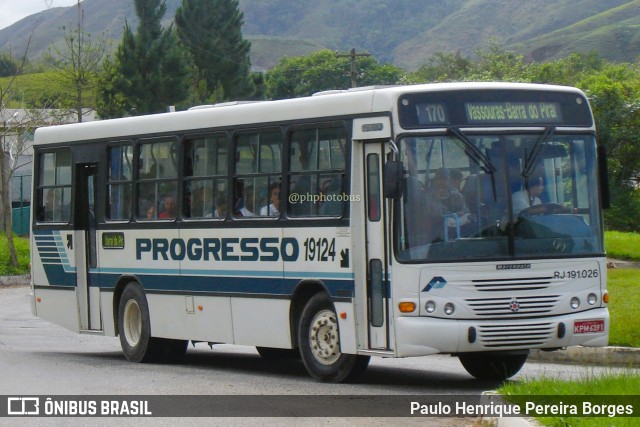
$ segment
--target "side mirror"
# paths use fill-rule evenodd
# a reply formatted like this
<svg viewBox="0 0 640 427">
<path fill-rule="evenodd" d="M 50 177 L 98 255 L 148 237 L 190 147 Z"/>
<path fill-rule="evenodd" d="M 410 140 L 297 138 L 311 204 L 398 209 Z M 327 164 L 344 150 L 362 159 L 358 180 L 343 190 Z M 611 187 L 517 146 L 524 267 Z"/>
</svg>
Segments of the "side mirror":
<svg viewBox="0 0 640 427">
<path fill-rule="evenodd" d="M 602 208 L 607 209 L 611 207 L 610 193 L 608 175 L 608 163 L 607 156 L 606 147 L 600 144 L 597 148 L 600 190 L 601 194 Z"/>
<path fill-rule="evenodd" d="M 402 197 L 403 168 L 402 161 L 397 160 L 387 160 L 384 166 L 383 185 L 384 198 L 395 199 Z"/>
</svg>

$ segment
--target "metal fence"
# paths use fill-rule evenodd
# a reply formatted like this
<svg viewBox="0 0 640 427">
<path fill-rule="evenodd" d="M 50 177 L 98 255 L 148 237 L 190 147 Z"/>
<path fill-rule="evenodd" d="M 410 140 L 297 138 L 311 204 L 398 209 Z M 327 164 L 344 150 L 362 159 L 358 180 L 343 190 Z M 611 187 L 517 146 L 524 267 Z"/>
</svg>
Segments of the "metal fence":
<svg viewBox="0 0 640 427">
<path fill-rule="evenodd" d="M 19 175 L 12 178 L 11 188 L 12 200 L 12 228 L 14 233 L 21 236 L 29 234 L 29 226 L 31 203 L 31 175 Z"/>
</svg>

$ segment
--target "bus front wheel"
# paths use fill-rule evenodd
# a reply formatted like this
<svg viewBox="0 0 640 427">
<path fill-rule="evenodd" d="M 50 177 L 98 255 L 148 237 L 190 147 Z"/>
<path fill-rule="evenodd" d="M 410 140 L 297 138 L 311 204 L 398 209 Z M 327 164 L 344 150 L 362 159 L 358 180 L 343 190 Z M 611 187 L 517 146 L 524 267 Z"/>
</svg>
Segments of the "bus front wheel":
<svg viewBox="0 0 640 427">
<path fill-rule="evenodd" d="M 337 317 L 333 305 L 328 295 L 324 293 L 318 293 L 308 301 L 301 314 L 299 326 L 299 344 L 301 358 L 309 374 L 314 378 L 320 381 L 337 383 L 355 380 L 367 368 L 370 357 L 341 353 Z"/>
<path fill-rule="evenodd" d="M 502 381 L 507 379 L 518 373 L 526 361 L 528 356 L 528 352 L 524 353 L 517 353 L 513 354 L 505 353 L 465 353 L 459 355 L 459 359 L 467 372 L 476 378 L 482 380 Z"/>
<path fill-rule="evenodd" d="M 118 331 L 123 352 L 129 361 L 142 363 L 151 362 L 165 362 L 174 361 L 184 356 L 187 348 L 188 341 L 167 339 L 152 337 L 150 323 L 148 304 L 143 289 L 136 283 L 131 283 L 126 286 L 121 297 L 118 309 Z"/>
</svg>

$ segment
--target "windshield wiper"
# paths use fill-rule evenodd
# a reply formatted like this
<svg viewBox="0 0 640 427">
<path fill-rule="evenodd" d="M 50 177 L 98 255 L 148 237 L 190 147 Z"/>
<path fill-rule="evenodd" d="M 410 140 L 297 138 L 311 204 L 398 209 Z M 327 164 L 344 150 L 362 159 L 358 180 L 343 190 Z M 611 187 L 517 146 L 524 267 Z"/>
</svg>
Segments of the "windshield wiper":
<svg viewBox="0 0 640 427">
<path fill-rule="evenodd" d="M 497 171 L 496 167 L 491 164 L 491 162 L 485 154 L 473 144 L 473 143 L 459 128 L 455 127 L 451 127 L 447 130 L 458 138 L 464 143 L 466 148 L 465 153 L 471 157 L 486 173 L 491 174 Z"/>
<path fill-rule="evenodd" d="M 527 181 L 530 176 L 533 169 L 534 161 L 539 154 L 544 144 L 551 135 L 555 132 L 556 128 L 553 126 L 548 126 L 543 133 L 539 139 L 535 142 L 530 154 L 525 156 L 524 165 L 522 175 Z"/>
<path fill-rule="evenodd" d="M 455 136 L 463 142 L 465 146 L 465 153 L 475 161 L 485 173 L 489 174 L 491 178 L 492 189 L 495 202 L 497 200 L 495 177 L 494 173 L 498 170 L 491 162 L 487 156 L 479 149 L 472 142 L 458 127 L 450 127 L 447 131 Z"/>
</svg>

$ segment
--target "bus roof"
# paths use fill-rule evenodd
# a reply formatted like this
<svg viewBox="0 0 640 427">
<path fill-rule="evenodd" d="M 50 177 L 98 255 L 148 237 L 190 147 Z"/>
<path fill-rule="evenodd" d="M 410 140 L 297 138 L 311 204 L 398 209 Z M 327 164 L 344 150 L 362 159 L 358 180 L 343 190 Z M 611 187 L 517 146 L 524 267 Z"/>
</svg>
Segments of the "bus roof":
<svg viewBox="0 0 640 427">
<path fill-rule="evenodd" d="M 254 124 L 259 127 L 269 123 L 277 123 L 298 120 L 378 113 L 387 114 L 396 108 L 395 102 L 400 95 L 409 93 L 475 90 L 523 90 L 569 92 L 584 95 L 579 89 L 563 86 L 520 83 L 466 82 L 462 83 L 441 83 L 401 86 L 378 87 L 365 87 L 353 89 L 321 92 L 313 96 L 273 101 L 243 102 L 234 102 L 193 108 L 187 111 L 173 112 L 90 122 L 38 128 L 35 134 L 34 145 L 79 142 L 97 139 L 115 139 L 154 135 L 182 131 L 195 131 L 203 129 L 220 128 Z"/>
</svg>

